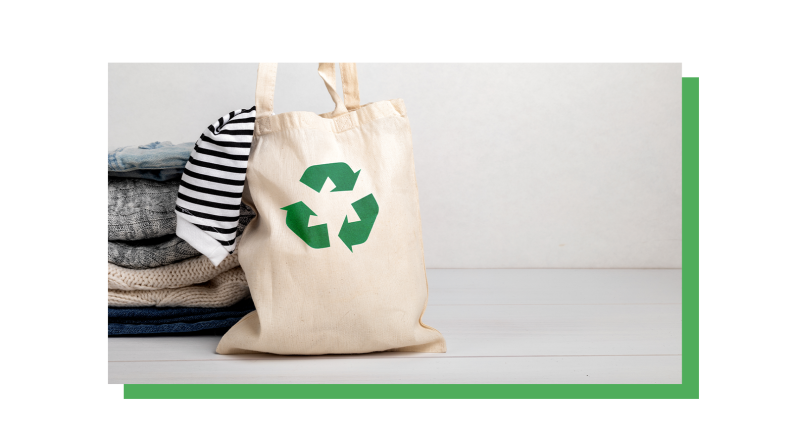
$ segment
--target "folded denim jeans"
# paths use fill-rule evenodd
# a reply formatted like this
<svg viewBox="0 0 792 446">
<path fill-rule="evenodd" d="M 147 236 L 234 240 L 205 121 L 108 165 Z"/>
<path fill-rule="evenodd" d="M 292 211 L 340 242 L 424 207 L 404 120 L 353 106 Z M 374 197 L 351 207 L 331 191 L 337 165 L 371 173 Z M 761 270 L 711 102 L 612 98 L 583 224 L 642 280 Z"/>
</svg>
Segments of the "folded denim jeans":
<svg viewBox="0 0 792 446">
<path fill-rule="evenodd" d="M 158 324 L 184 322 L 194 322 L 236 316 L 242 316 L 255 309 L 252 299 L 244 299 L 232 305 L 218 308 L 182 307 L 108 307 L 108 320 L 113 323 L 130 324 Z"/>
<path fill-rule="evenodd" d="M 108 171 L 110 176 L 122 175 L 127 177 L 144 178 L 161 181 L 178 177 L 186 164 L 192 150 L 196 144 L 189 142 L 175 145 L 168 141 L 157 141 L 145 145 L 120 147 L 108 153 Z M 165 171 L 179 170 L 179 175 L 169 177 L 173 172 L 163 178 L 150 177 L 150 171 Z"/>
<path fill-rule="evenodd" d="M 217 334 L 221 334 L 236 323 L 243 317 L 255 309 L 251 299 L 246 299 L 231 306 L 219 308 L 189 308 L 181 307 L 167 308 L 147 307 L 125 308 L 108 307 L 108 335 L 169 334 L 186 333 L 212 330 Z"/>
<path fill-rule="evenodd" d="M 185 333 L 198 334 L 224 335 L 229 329 L 239 321 L 243 317 L 233 317 L 224 319 L 207 321 L 202 321 L 191 323 L 157 324 L 126 324 L 108 323 L 108 336 L 135 335 L 173 335 Z"/>
<path fill-rule="evenodd" d="M 175 209 L 177 196 L 179 192 L 179 180 L 161 181 L 133 178 L 124 178 L 108 177 L 108 241 L 132 241 L 156 238 L 176 233 L 177 219 Z M 254 216 L 253 210 L 242 203 L 240 210 L 239 226 L 244 227 Z"/>
</svg>

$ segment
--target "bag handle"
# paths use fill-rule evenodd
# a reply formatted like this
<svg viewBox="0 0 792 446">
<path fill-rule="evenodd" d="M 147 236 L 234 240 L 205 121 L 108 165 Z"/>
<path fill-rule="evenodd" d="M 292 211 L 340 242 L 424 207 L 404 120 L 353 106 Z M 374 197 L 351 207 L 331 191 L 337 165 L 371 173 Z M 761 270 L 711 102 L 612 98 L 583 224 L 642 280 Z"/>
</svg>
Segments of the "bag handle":
<svg viewBox="0 0 792 446">
<path fill-rule="evenodd" d="M 340 63 L 340 70 L 342 79 L 342 83 L 345 106 L 350 112 L 360 108 L 360 99 L 358 79 L 356 67 L 356 63 Z"/>
<path fill-rule="evenodd" d="M 331 116 L 337 116 L 348 112 L 343 99 L 339 97 L 338 93 L 336 91 L 335 63 L 319 63 L 318 71 L 320 76 L 324 80 L 326 87 L 332 98 L 336 106 L 336 107 Z"/>
<path fill-rule="evenodd" d="M 268 116 L 273 114 L 274 110 L 274 92 L 277 70 L 277 63 L 260 63 L 257 74 L 257 80 L 255 97 L 256 113 L 257 116 Z"/>
<path fill-rule="evenodd" d="M 327 89 L 336 105 L 335 109 L 331 116 L 336 116 L 360 108 L 359 90 L 356 67 L 356 63 L 340 63 L 343 91 L 343 99 L 338 95 L 336 88 L 335 63 L 320 63 L 318 70 L 320 76 L 324 81 Z M 260 63 L 258 69 L 256 91 L 256 102 L 257 116 L 267 116 L 274 113 L 274 92 L 277 70 L 277 63 Z"/>
</svg>

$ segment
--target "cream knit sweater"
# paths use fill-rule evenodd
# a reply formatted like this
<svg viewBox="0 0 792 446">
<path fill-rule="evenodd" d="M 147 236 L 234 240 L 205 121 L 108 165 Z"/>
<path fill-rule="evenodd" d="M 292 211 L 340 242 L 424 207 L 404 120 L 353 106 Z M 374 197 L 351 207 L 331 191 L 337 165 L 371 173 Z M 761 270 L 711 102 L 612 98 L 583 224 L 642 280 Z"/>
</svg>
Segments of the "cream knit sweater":
<svg viewBox="0 0 792 446">
<path fill-rule="evenodd" d="M 238 254 L 234 253 L 225 258 L 216 268 L 207 257 L 202 255 L 191 259 L 165 266 L 148 269 L 133 269 L 125 268 L 109 263 L 108 286 L 109 290 L 159 290 L 169 288 L 180 288 L 209 281 L 219 275 L 239 266 Z"/>
<path fill-rule="evenodd" d="M 108 290 L 108 305 L 119 307 L 154 306 L 163 307 L 181 306 L 190 307 L 210 307 L 214 308 L 229 306 L 249 296 L 249 289 L 245 275 L 240 266 L 218 275 L 205 283 L 177 288 L 169 288 L 153 290 L 147 289 L 121 290 Z"/>
<path fill-rule="evenodd" d="M 125 307 L 138 306 L 155 306 L 166 307 L 175 306 L 198 307 L 222 307 L 232 305 L 250 295 L 245 275 L 238 263 L 238 254 L 228 255 L 216 268 L 205 255 L 166 266 L 148 269 L 129 269 L 108 263 L 108 305 Z"/>
</svg>

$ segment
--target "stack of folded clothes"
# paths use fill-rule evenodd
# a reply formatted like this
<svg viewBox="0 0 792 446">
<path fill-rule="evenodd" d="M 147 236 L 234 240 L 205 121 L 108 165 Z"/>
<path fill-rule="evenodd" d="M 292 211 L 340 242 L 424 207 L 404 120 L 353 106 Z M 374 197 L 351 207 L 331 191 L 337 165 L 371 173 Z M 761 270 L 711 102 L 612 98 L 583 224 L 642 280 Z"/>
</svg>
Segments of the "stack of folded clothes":
<svg viewBox="0 0 792 446">
<path fill-rule="evenodd" d="M 254 309 L 246 280 L 235 253 L 228 256 L 216 267 L 203 255 L 176 235 L 176 202 L 181 176 L 194 145 L 190 143 L 175 145 L 169 142 L 155 142 L 147 145 L 123 147 L 108 153 L 108 269 L 109 335 L 164 334 L 205 332 L 222 333 Z M 243 203 L 237 229 L 239 235 L 255 213 Z"/>
</svg>

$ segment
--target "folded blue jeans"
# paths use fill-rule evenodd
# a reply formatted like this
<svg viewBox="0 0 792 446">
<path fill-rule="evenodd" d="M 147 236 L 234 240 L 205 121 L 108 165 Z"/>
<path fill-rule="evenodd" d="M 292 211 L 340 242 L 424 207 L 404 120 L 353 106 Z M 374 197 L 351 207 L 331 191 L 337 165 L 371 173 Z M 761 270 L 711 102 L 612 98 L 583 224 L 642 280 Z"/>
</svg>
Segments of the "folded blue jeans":
<svg viewBox="0 0 792 446">
<path fill-rule="evenodd" d="M 194 147 L 195 143 L 183 143 L 175 145 L 168 141 L 156 141 L 145 145 L 120 147 L 108 153 L 108 172 L 110 176 L 119 176 L 129 178 L 141 178 L 159 181 L 165 181 L 180 177 Z"/>
<path fill-rule="evenodd" d="M 243 317 L 255 309 L 252 299 L 246 299 L 231 306 L 222 308 L 158 307 L 108 307 L 108 335 L 165 334 L 185 333 L 212 330 L 226 331 Z"/>
</svg>

